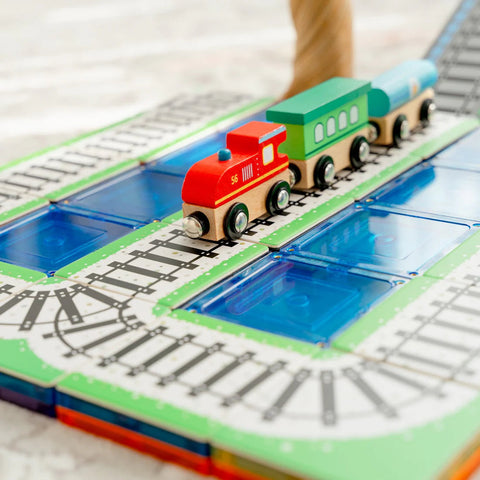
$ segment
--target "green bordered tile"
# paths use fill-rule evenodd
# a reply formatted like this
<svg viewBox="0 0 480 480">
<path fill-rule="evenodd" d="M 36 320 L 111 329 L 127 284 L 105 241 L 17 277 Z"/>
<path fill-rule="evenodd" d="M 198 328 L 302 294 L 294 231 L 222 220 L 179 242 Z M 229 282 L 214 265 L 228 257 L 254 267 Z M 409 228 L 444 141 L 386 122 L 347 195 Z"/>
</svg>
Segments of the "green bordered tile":
<svg viewBox="0 0 480 480">
<path fill-rule="evenodd" d="M 227 241 L 213 242 L 190 239 L 183 234 L 180 219 L 172 223 L 157 222 L 141 228 L 56 272 L 55 277 L 66 278 L 97 288 L 114 291 L 132 297 L 139 298 L 173 308 L 181 304 L 210 286 L 268 252 L 267 247 L 250 243 L 242 240 L 234 242 Z"/>
<path fill-rule="evenodd" d="M 96 363 L 84 363 L 78 371 L 59 381 L 58 391 L 66 396 L 65 404 L 77 405 L 76 399 L 85 402 L 81 408 L 99 406 L 108 411 L 199 441 L 207 441 L 217 449 L 233 453 L 244 461 L 240 464 L 255 465 L 264 472 L 273 472 L 271 478 L 279 478 L 275 472 L 284 472 L 302 478 L 395 478 L 430 478 L 447 468 L 449 461 L 468 446 L 480 426 L 478 393 L 472 389 L 389 365 L 379 365 L 356 356 L 290 342 L 268 334 L 244 332 L 239 328 L 195 314 L 177 311 L 167 315 L 159 311 L 158 323 L 148 322 L 147 330 L 130 337 L 130 345 L 120 344 L 112 356 Z"/>
<path fill-rule="evenodd" d="M 343 351 L 350 352 L 378 361 L 389 363 L 446 379 L 450 379 L 480 389 L 480 362 L 477 355 L 480 350 L 480 330 L 477 325 L 480 320 L 480 292 L 478 271 L 480 242 L 480 235 L 476 233 L 427 271 L 424 276 L 413 279 L 351 326 L 348 330 L 333 341 L 333 346 Z"/>
<path fill-rule="evenodd" d="M 423 275 L 429 277 L 449 280 L 453 282 L 458 282 L 469 285 L 476 282 L 480 281 L 480 232 L 477 232 L 455 249 L 439 261 Z"/>
<path fill-rule="evenodd" d="M 2 192 L 2 195 L 0 201 L 0 226 L 19 217 L 39 208 L 46 206 L 50 203 L 46 200 L 37 198 L 22 194 Z"/>
<path fill-rule="evenodd" d="M 141 162 L 190 142 L 253 113 L 271 103 L 269 99 L 253 100 L 249 97 L 237 94 L 217 93 L 180 98 L 169 101 L 153 110 L 77 138 L 54 147 L 9 163 L 0 169 L 0 180 L 5 184 L 10 185 L 14 192 L 25 195 L 25 202 L 30 197 L 53 201 L 58 201 L 66 196 L 135 166 Z M 23 206 L 23 201 L 19 201 L 7 209 L 9 218 L 14 214 L 10 210 Z M 168 120 L 175 115 L 175 121 Z"/>
<path fill-rule="evenodd" d="M 352 352 L 356 350 L 359 345 L 396 316 L 400 312 L 428 290 L 437 280 L 425 277 L 417 277 L 405 284 L 390 296 L 379 304 L 353 324 L 332 342 L 332 346 L 341 350 L 348 352 Z"/>
<path fill-rule="evenodd" d="M 310 345 L 291 341 L 276 336 L 241 328 L 200 315 L 179 310 L 169 313 L 167 309 L 158 305 L 154 308 L 145 302 L 134 300 L 130 304 L 136 308 L 136 316 L 144 321 L 145 325 L 118 340 L 110 355 L 104 355 L 100 362 L 86 362 L 75 372 L 63 379 L 58 386 L 58 391 L 69 398 L 63 397 L 62 405 L 71 408 L 81 400 L 88 404 L 82 407 L 92 415 L 101 415 L 107 422 L 105 414 L 91 407 L 99 406 L 108 411 L 141 421 L 143 425 L 149 425 L 177 433 L 193 440 L 209 442 L 212 406 L 222 397 L 227 401 L 231 390 L 253 375 L 257 376 L 276 364 L 271 373 L 273 384 L 281 388 L 285 379 L 290 377 L 286 365 L 296 368 L 309 358 L 315 348 Z"/>
<path fill-rule="evenodd" d="M 213 460 L 215 464 L 215 451 L 228 452 L 238 467 L 250 467 L 269 478 L 284 480 L 294 477 L 314 479 L 333 478 L 337 479 L 408 478 L 418 479 L 435 478 L 450 469 L 453 459 L 479 445 L 480 421 L 477 417 L 480 400 L 477 390 L 442 379 L 389 364 L 372 361 L 367 358 L 333 350 L 336 356 L 317 349 L 298 370 L 291 369 L 293 378 L 278 389 L 259 389 L 256 396 L 245 396 L 246 404 L 257 406 L 257 415 L 252 421 L 246 408 L 235 408 L 228 414 L 224 412 L 218 422 L 212 422 L 213 436 Z"/>
<path fill-rule="evenodd" d="M 402 480 L 406 478 L 421 480 L 440 477 L 449 470 L 451 460 L 464 451 L 477 445 L 479 440 L 476 435 L 480 426 L 478 414 L 480 399 L 476 393 L 464 387 L 448 384 L 439 390 L 446 396 L 442 400 L 432 395 L 425 405 L 434 408 L 438 405 L 443 407 L 449 402 L 458 403 L 457 407 L 443 409 L 439 419 L 425 420 L 418 425 L 410 424 L 410 417 L 416 409 L 421 410 L 422 399 L 418 399 L 392 420 L 392 428 L 386 427 L 383 433 L 369 434 L 371 422 L 361 431 L 342 435 L 342 426 L 325 429 L 318 428 L 318 436 L 310 439 L 298 439 L 290 436 L 276 437 L 248 432 L 217 423 L 212 445 L 217 449 L 234 453 L 237 458 L 236 465 L 256 468 L 265 473 L 267 478 L 284 479 L 283 473 L 302 478 L 315 479 L 333 478 L 339 480 L 384 478 Z"/>
<path fill-rule="evenodd" d="M 127 123 L 140 117 L 145 113 L 140 113 L 135 115 L 101 128 L 86 133 L 56 145 L 41 150 L 17 159 L 11 161 L 1 165 L 0 168 L 0 172 L 14 167 L 38 157 L 56 150 L 62 147 L 67 147 L 87 138 L 104 132 Z"/>
<path fill-rule="evenodd" d="M 124 319 L 135 313 L 145 324 L 113 340 L 111 333 L 95 356 L 87 356 L 78 346 L 69 352 L 84 358 L 69 375 L 59 379 L 57 387 L 61 406 L 81 409 L 82 413 L 104 416 L 114 422 L 119 419 L 148 435 L 148 426 L 156 427 L 195 442 L 207 443 L 274 471 L 286 472 L 304 478 L 351 478 L 356 471 L 356 478 L 429 478 L 447 467 L 448 461 L 467 447 L 480 426 L 478 393 L 472 389 L 390 365 L 381 365 L 350 354 L 323 349 L 259 332 L 249 331 L 189 312 L 177 311 L 170 313 L 158 306 L 153 309 L 148 303 L 133 298 L 128 305 L 133 309 L 124 313 Z M 104 331 L 99 339 L 89 339 L 91 344 L 107 338 Z M 381 461 L 367 452 L 381 451 Z M 45 360 L 46 350 L 36 351 L 37 356 Z M 432 462 L 432 450 L 438 460 Z M 350 462 L 339 461 L 347 456 Z"/>
</svg>

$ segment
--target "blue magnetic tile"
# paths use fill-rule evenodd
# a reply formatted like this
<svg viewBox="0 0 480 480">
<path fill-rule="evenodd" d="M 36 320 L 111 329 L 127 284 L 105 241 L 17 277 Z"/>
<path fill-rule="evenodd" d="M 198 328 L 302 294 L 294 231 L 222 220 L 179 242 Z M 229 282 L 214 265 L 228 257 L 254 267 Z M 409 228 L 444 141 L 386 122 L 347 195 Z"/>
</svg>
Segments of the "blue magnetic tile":
<svg viewBox="0 0 480 480">
<path fill-rule="evenodd" d="M 70 409 L 107 422 L 147 436 L 152 438 L 199 455 L 208 457 L 210 453 L 210 447 L 208 443 L 187 438 L 177 433 L 149 424 L 128 416 L 117 413 L 100 406 L 71 396 L 61 392 L 57 392 L 57 404 Z"/>
<path fill-rule="evenodd" d="M 468 170 L 476 170 L 480 171 L 480 130 L 477 129 L 473 132 L 441 152 L 435 157 L 432 160 L 434 165 L 451 167 Z"/>
<path fill-rule="evenodd" d="M 399 281 L 390 277 L 379 275 L 374 276 L 367 272 L 357 273 L 343 269 L 329 267 L 324 263 L 276 254 L 271 254 L 220 283 L 187 304 L 184 308 L 230 322 L 284 336 L 313 343 L 321 342 L 326 343 L 364 313 L 376 302 L 392 291 Z"/>
<path fill-rule="evenodd" d="M 11 223 L 0 229 L 0 260 L 9 263 L 29 268 L 50 274 L 55 271 L 85 255 L 94 251 L 120 237 L 125 235 L 134 229 L 134 224 L 112 222 L 98 217 L 77 214 L 61 207 L 51 205 Z"/>
<path fill-rule="evenodd" d="M 215 153 L 220 149 L 225 147 L 226 141 L 226 136 L 227 132 L 239 127 L 250 121 L 265 121 L 265 112 L 260 112 L 230 126 L 221 133 L 214 134 L 196 142 L 192 145 L 179 149 L 152 162 L 149 166 L 151 169 L 184 177 L 191 166 L 195 163 Z"/>
<path fill-rule="evenodd" d="M 4 400 L 43 414 L 54 417 L 55 415 L 55 389 L 53 388 L 38 386 L 24 380 L 0 372 L 0 399 Z"/>
<path fill-rule="evenodd" d="M 468 219 L 474 221 L 480 221 L 480 171 L 469 171 L 458 169 L 437 167 L 428 162 L 424 162 L 399 177 L 389 184 L 370 196 L 370 200 L 374 200 L 373 205 L 384 206 L 413 213 L 449 217 L 453 219 Z"/>
<path fill-rule="evenodd" d="M 104 215 L 109 218 L 147 224 L 155 220 L 160 220 L 180 210 L 182 206 L 181 193 L 183 178 L 181 177 L 154 171 L 148 168 L 140 167 L 74 195 L 62 203 L 72 208 Z"/>
<path fill-rule="evenodd" d="M 318 226 L 283 250 L 287 253 L 320 260 L 396 275 L 409 276 L 425 269 L 434 261 L 464 240 L 471 231 L 469 225 L 425 218 L 365 206 L 358 204 L 348 208 L 325 223 Z"/>
</svg>

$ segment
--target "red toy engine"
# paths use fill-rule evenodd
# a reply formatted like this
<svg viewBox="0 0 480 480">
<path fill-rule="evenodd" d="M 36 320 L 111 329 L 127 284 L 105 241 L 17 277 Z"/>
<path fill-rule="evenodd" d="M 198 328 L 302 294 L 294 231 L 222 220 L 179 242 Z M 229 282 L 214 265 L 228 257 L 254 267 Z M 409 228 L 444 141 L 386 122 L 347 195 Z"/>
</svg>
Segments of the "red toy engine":
<svg viewBox="0 0 480 480">
<path fill-rule="evenodd" d="M 182 192 L 184 220 L 184 230 L 191 239 L 201 237 L 212 240 L 220 240 L 226 236 L 230 239 L 238 239 L 244 232 L 249 221 L 259 217 L 268 212 L 273 215 L 287 207 L 290 195 L 288 164 L 288 155 L 278 153 L 278 147 L 286 138 L 286 129 L 284 125 L 254 121 L 228 133 L 226 138 L 227 148 L 196 163 L 188 171 L 184 181 Z"/>
</svg>

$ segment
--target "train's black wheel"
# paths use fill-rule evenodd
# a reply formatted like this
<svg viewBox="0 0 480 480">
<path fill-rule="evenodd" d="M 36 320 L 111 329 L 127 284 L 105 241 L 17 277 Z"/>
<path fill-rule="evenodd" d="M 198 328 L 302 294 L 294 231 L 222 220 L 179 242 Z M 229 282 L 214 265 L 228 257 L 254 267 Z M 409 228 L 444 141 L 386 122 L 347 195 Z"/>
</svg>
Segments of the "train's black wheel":
<svg viewBox="0 0 480 480">
<path fill-rule="evenodd" d="M 186 235 L 191 238 L 198 238 L 202 236 L 207 234 L 210 229 L 210 224 L 208 219 L 206 215 L 202 212 L 197 211 L 189 215 L 183 219 L 183 228 Z"/>
<path fill-rule="evenodd" d="M 286 208 L 288 205 L 290 197 L 290 185 L 285 181 L 279 181 L 272 186 L 268 193 L 266 201 L 266 208 L 270 215 L 274 215 L 277 214 Z"/>
<path fill-rule="evenodd" d="M 370 148 L 368 142 L 365 137 L 361 136 L 357 136 L 353 141 L 351 146 L 350 153 L 350 163 L 354 170 L 361 168 L 368 157 L 370 152 Z"/>
<path fill-rule="evenodd" d="M 318 160 L 314 168 L 313 177 L 314 183 L 317 188 L 325 188 L 333 182 L 335 174 L 335 169 L 333 160 L 331 156 L 327 155 L 322 155 Z"/>
<path fill-rule="evenodd" d="M 290 163 L 289 167 L 290 181 L 290 187 L 293 188 L 295 184 L 296 184 L 300 181 L 301 177 L 301 173 L 299 168 L 297 165 Z"/>
<path fill-rule="evenodd" d="M 247 227 L 249 218 L 249 214 L 248 209 L 246 205 L 242 203 L 235 203 L 230 209 L 227 213 L 224 220 L 224 232 L 227 238 L 231 240 L 235 240 L 241 237 Z"/>
<path fill-rule="evenodd" d="M 433 100 L 431 99 L 427 99 L 422 102 L 420 110 L 420 120 L 423 126 L 425 127 L 429 125 L 432 119 L 433 115 L 436 110 L 436 106 Z"/>
<path fill-rule="evenodd" d="M 407 118 L 404 114 L 400 114 L 395 120 L 393 128 L 393 144 L 397 147 L 399 147 L 403 141 L 409 137 L 410 133 L 410 126 Z"/>
</svg>

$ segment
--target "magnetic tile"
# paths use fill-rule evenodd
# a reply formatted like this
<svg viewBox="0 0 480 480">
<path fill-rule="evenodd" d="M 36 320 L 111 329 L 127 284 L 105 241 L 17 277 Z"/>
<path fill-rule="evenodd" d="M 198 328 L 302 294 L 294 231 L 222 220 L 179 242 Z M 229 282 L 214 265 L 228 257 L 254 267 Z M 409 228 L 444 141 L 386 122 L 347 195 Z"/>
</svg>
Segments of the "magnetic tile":
<svg viewBox="0 0 480 480">
<path fill-rule="evenodd" d="M 473 233 L 475 229 L 466 223 L 436 220 L 418 215 L 408 215 L 395 210 L 387 210 L 357 203 L 310 231 L 305 235 L 284 248 L 284 253 L 308 259 L 313 259 L 354 268 L 359 268 L 406 277 L 412 277 L 423 271 Z"/>
<path fill-rule="evenodd" d="M 480 363 L 479 359 L 480 345 L 480 331 L 477 324 L 480 317 L 479 288 L 476 284 L 464 285 L 446 280 L 421 277 L 402 287 L 399 291 L 362 318 L 351 329 L 333 341 L 334 347 L 360 355 L 366 358 L 407 368 L 430 375 L 471 385 L 476 388 L 480 388 Z"/>
<path fill-rule="evenodd" d="M 249 96 L 222 92 L 193 96 L 179 97 L 159 106 L 151 111 L 134 117 L 68 142 L 59 147 L 13 162 L 0 172 L 0 184 L 6 184 L 25 194 L 50 200 L 58 201 L 66 196 L 134 166 L 140 161 L 155 155 L 177 143 L 184 141 L 190 136 L 197 135 L 203 130 L 207 133 L 215 129 L 215 125 L 224 125 L 229 117 L 233 123 L 239 116 L 245 116 L 266 104 L 265 100 L 255 101 Z"/>
<path fill-rule="evenodd" d="M 157 220 L 161 220 L 180 210 L 182 206 L 181 193 L 183 177 L 163 173 L 144 167 L 137 167 L 124 174 L 85 190 L 64 200 L 60 205 L 67 205 L 73 209 L 84 213 L 89 212 L 122 221 L 136 222 L 147 224 Z"/>
<path fill-rule="evenodd" d="M 144 299 L 155 303 L 159 301 L 167 306 L 174 307 L 182 303 L 214 283 L 268 252 L 266 247 L 249 243 L 242 240 L 236 242 L 226 241 L 214 242 L 190 239 L 184 235 L 180 220 L 170 224 L 154 223 L 137 230 L 126 236 L 56 272 L 57 276 L 94 287 L 118 292 L 132 297 Z"/>
<path fill-rule="evenodd" d="M 201 294 L 183 307 L 188 311 L 194 311 L 240 325 L 261 330 L 295 339 L 315 343 L 328 343 L 337 335 L 357 319 L 376 302 L 392 293 L 399 282 L 397 278 L 390 278 L 346 269 L 342 270 L 333 268 L 327 264 L 308 260 L 299 257 L 270 254 Z"/>
<path fill-rule="evenodd" d="M 65 208 L 51 205 L 13 222 L 0 231 L 0 259 L 5 262 L 40 271 L 49 274 L 85 255 L 132 231 L 136 225 L 111 221 L 107 221 L 103 218 L 93 215 L 86 215 L 82 212 L 73 212 Z"/>
<path fill-rule="evenodd" d="M 267 410 L 260 408 L 252 421 L 250 409 L 258 403 L 243 404 L 229 415 L 224 412 L 213 433 L 212 445 L 214 449 L 222 449 L 276 472 L 286 473 L 303 478 L 399 478 L 428 478 L 449 467 L 451 459 L 469 446 L 479 427 L 478 414 L 479 396 L 476 390 L 391 365 L 380 364 L 347 354 L 327 359 L 319 351 L 319 358 L 314 357 L 299 371 L 294 371 L 292 381 L 278 390 L 269 390 L 271 403 Z"/>
<path fill-rule="evenodd" d="M 469 171 L 461 169 L 441 167 L 437 162 L 428 161 L 418 165 L 369 196 L 368 201 L 370 206 L 377 206 L 390 208 L 396 211 L 432 216 L 439 216 L 453 219 L 457 221 L 464 219 L 477 223 L 480 219 L 480 205 L 477 201 L 478 195 L 478 184 L 480 180 L 480 171 Z"/>
</svg>

